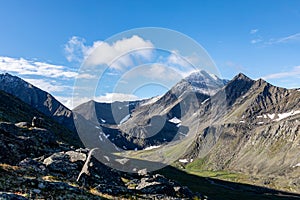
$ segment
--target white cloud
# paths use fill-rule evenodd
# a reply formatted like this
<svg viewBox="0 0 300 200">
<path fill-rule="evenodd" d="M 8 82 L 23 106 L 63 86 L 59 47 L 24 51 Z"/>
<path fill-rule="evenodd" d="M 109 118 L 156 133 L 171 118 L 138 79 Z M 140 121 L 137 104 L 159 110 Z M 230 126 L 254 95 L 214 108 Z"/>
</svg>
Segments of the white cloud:
<svg viewBox="0 0 300 200">
<path fill-rule="evenodd" d="M 149 78 L 159 79 L 163 79 L 171 81 L 176 81 L 173 83 L 176 83 L 182 79 L 182 78 L 186 77 L 192 73 L 196 71 L 198 71 L 198 69 L 191 69 L 183 71 L 181 71 L 175 68 L 170 68 L 160 64 L 154 64 L 150 66 L 148 71 L 145 71 Z"/>
<path fill-rule="evenodd" d="M 195 53 L 193 54 L 192 54 L 183 58 L 187 59 L 186 60 L 194 65 L 195 65 L 195 64 L 200 62 L 200 60 L 199 55 L 198 57 Z"/>
<path fill-rule="evenodd" d="M 124 54 L 135 50 L 136 55 L 137 55 L 141 56 L 145 58 L 148 58 L 152 55 L 148 53 L 151 51 L 144 51 L 146 47 L 147 48 L 154 48 L 153 44 L 149 41 L 144 40 L 138 36 L 135 35 L 130 38 L 124 38 L 115 42 L 115 43 L 111 44 L 101 41 L 94 42 L 93 46 L 89 48 L 88 49 L 85 53 L 86 56 L 88 56 L 86 62 L 85 60 L 85 64 L 88 66 L 94 66 L 98 65 L 103 64 L 109 65 L 113 60 L 118 58 Z M 132 61 L 127 57 L 123 57 L 123 65 L 127 65 L 131 64 Z M 120 69 L 117 66 L 116 69 Z"/>
<path fill-rule="evenodd" d="M 70 109 L 72 109 L 81 104 L 84 103 L 88 102 L 88 101 L 92 99 L 85 97 L 79 98 L 75 98 L 75 96 L 72 100 L 72 96 L 55 96 L 55 98 L 65 106 Z"/>
<path fill-rule="evenodd" d="M 95 101 L 100 102 L 106 102 L 123 101 L 130 101 L 139 100 L 140 98 L 132 94 L 116 93 L 107 93 L 103 96 L 99 96 L 94 98 Z"/>
<path fill-rule="evenodd" d="M 153 95 L 154 91 L 146 87 L 154 84 L 155 85 L 159 85 L 160 87 L 169 89 L 173 87 L 177 83 L 185 77 L 195 71 L 189 70 L 181 71 L 168 66 L 161 64 L 157 63 L 155 64 L 143 65 L 130 71 L 122 76 L 115 88 L 115 92 L 124 93 L 132 93 L 144 87 L 143 91 L 149 94 Z"/>
<path fill-rule="evenodd" d="M 251 44 L 254 44 L 262 42 L 262 39 L 258 38 L 259 39 L 255 39 L 251 40 Z"/>
<path fill-rule="evenodd" d="M 102 96 L 94 97 L 93 100 L 97 102 L 103 102 L 110 103 L 116 101 L 129 101 L 140 100 L 140 98 L 132 94 L 116 93 L 106 93 L 106 94 Z M 60 96 L 56 96 L 57 99 L 67 107 L 70 109 L 72 109 L 78 106 L 83 103 L 85 103 L 91 100 L 91 98 L 87 97 L 78 97 L 74 96 L 73 98 L 71 97 Z"/>
<path fill-rule="evenodd" d="M 172 53 L 167 59 L 166 64 L 171 66 L 173 65 L 177 65 L 183 67 L 191 67 L 197 63 L 199 62 L 199 56 L 195 55 L 197 54 L 192 54 L 188 56 L 181 56 L 179 52 L 176 50 L 174 50 L 170 53 Z"/>
<path fill-rule="evenodd" d="M 41 79 L 33 79 L 25 78 L 24 80 L 37 87 L 45 91 L 50 93 L 55 92 L 61 92 L 66 90 L 71 88 L 68 86 L 60 85 L 55 81 L 48 81 Z"/>
<path fill-rule="evenodd" d="M 167 59 L 167 63 L 170 65 L 172 65 L 172 64 L 181 66 L 185 67 L 189 65 L 188 61 L 181 57 L 177 54 L 176 53 L 172 53 Z"/>
<path fill-rule="evenodd" d="M 65 54 L 68 61 L 71 62 L 73 61 L 80 62 L 84 59 L 84 54 L 87 50 L 87 47 L 84 45 L 85 41 L 84 39 L 76 36 L 73 36 L 65 45 Z"/>
<path fill-rule="evenodd" d="M 284 37 L 275 39 L 272 39 L 268 42 L 266 43 L 270 45 L 275 44 L 283 43 L 294 42 L 300 42 L 300 33 L 298 33 Z"/>
<path fill-rule="evenodd" d="M 95 75 L 90 74 L 86 73 L 82 73 L 84 74 L 79 74 L 75 77 L 77 78 L 88 79 L 94 79 L 98 77 Z"/>
<path fill-rule="evenodd" d="M 70 61 L 83 61 L 83 59 L 86 59 L 84 64 L 87 66 L 95 66 L 103 64 L 110 65 L 112 61 L 129 52 L 135 51 L 135 56 L 140 56 L 145 59 L 149 59 L 151 56 L 151 51 L 145 51 L 145 49 L 150 49 L 154 47 L 151 42 L 140 37 L 136 35 L 129 38 L 124 38 L 117 41 L 112 44 L 110 44 L 104 41 L 98 41 L 94 42 L 92 46 L 85 46 L 85 40 L 75 36 L 71 38 L 65 46 L 66 58 Z M 121 70 L 124 66 L 132 64 L 132 60 L 128 57 L 123 57 L 120 65 L 117 64 L 111 67 L 116 69 Z"/>
<path fill-rule="evenodd" d="M 250 34 L 254 34 L 258 32 L 260 30 L 256 29 L 252 29 L 251 31 L 250 29 Z"/>
<path fill-rule="evenodd" d="M 159 63 L 153 63 L 155 64 L 143 65 L 133 70 L 126 74 L 122 77 L 122 81 L 124 81 L 124 83 L 128 83 L 132 85 L 136 84 L 135 80 L 140 81 L 141 77 L 143 77 L 143 82 L 150 82 L 154 81 L 159 82 L 163 81 L 164 82 L 169 82 L 173 84 L 176 83 L 186 76 L 193 72 L 189 70 L 181 71 L 175 68 Z"/>
<path fill-rule="evenodd" d="M 294 78 L 292 77 L 299 78 L 300 76 L 300 66 L 297 66 L 292 69 L 292 70 L 284 72 L 270 74 L 263 77 L 261 78 L 268 80 L 272 79 L 289 78 Z"/>
<path fill-rule="evenodd" d="M 178 80 L 179 76 L 181 79 L 181 75 L 177 72 L 173 70 L 171 70 L 165 66 L 160 64 L 152 64 L 148 69 L 144 71 L 143 76 L 146 76 L 153 79 L 163 79 L 172 80 L 176 79 Z"/>
<path fill-rule="evenodd" d="M 236 63 L 232 61 L 226 61 L 225 63 L 225 67 L 228 67 L 233 69 L 237 71 L 246 71 L 246 67 L 243 66 L 243 65 Z"/>
<path fill-rule="evenodd" d="M 19 75 L 37 75 L 46 77 L 57 78 L 73 78 L 77 76 L 77 72 L 69 71 L 66 67 L 58 65 L 49 64 L 47 63 L 28 60 L 21 58 L 1 57 L 0 55 L 0 71 L 5 72 L 13 73 L 17 73 Z"/>
<path fill-rule="evenodd" d="M 132 66 L 134 62 L 134 60 L 133 60 L 131 55 L 129 53 L 128 55 L 124 55 L 120 57 L 111 64 L 110 63 L 110 68 L 115 69 L 119 71 L 121 71 L 129 66 Z"/>
<path fill-rule="evenodd" d="M 72 104 L 72 97 L 59 96 L 55 96 L 56 99 L 65 106 L 70 109 L 73 109 L 74 108 Z"/>
</svg>

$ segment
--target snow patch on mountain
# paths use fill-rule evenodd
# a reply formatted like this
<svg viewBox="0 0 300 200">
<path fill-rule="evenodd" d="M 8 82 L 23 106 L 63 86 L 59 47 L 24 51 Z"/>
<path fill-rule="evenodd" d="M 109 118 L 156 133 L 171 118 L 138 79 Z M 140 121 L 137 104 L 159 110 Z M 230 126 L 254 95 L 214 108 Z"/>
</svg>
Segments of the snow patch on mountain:
<svg viewBox="0 0 300 200">
<path fill-rule="evenodd" d="M 179 162 L 183 163 L 187 163 L 190 162 L 186 159 L 179 159 Z"/>
<path fill-rule="evenodd" d="M 272 121 L 274 119 L 275 115 L 276 114 L 267 114 L 267 115 Z"/>
<path fill-rule="evenodd" d="M 273 121 L 279 121 L 288 117 L 298 114 L 300 114 L 300 110 L 294 111 L 293 109 L 292 111 L 285 113 L 278 114 L 278 118 Z"/>
<path fill-rule="evenodd" d="M 130 118 L 130 114 L 129 114 L 123 118 L 120 122 L 119 124 L 123 124 L 125 122 Z"/>
<path fill-rule="evenodd" d="M 107 156 L 103 156 L 109 163 L 110 159 L 108 156 Z"/>
<path fill-rule="evenodd" d="M 209 95 L 214 95 L 218 90 L 224 86 L 227 82 L 226 80 L 221 79 L 215 75 L 207 72 L 203 70 L 200 71 L 196 72 L 195 72 L 191 74 L 187 77 L 185 79 L 192 87 L 193 91 L 198 92 Z"/>
<path fill-rule="evenodd" d="M 208 73 L 214 80 L 218 81 L 219 78 L 214 74 Z"/>
<path fill-rule="evenodd" d="M 141 106 L 144 106 L 155 103 L 157 101 L 162 97 L 162 95 L 160 96 L 153 97 L 147 100 L 145 101 L 147 102 L 142 103 Z"/>
<path fill-rule="evenodd" d="M 201 105 L 205 104 L 210 98 L 208 98 L 202 102 L 201 101 Z"/>
<path fill-rule="evenodd" d="M 262 119 L 262 118 L 266 119 L 268 118 L 274 121 L 279 121 L 281 120 L 297 114 L 300 114 L 300 110 L 295 110 L 297 111 L 292 110 L 292 111 L 284 113 L 268 113 L 261 115 L 255 117 L 258 119 Z M 262 124 L 265 122 L 259 122 L 256 124 Z"/>
<path fill-rule="evenodd" d="M 193 159 L 187 160 L 189 159 L 183 158 L 185 159 L 179 159 L 178 161 L 182 163 L 186 163 L 193 162 Z"/>
<path fill-rule="evenodd" d="M 169 120 L 168 121 L 172 123 L 177 124 L 181 123 L 181 120 L 176 117 L 173 118 Z"/>
<path fill-rule="evenodd" d="M 144 150 L 149 150 L 156 149 L 160 147 L 160 145 L 155 145 L 157 146 L 150 146 L 145 148 Z"/>
</svg>

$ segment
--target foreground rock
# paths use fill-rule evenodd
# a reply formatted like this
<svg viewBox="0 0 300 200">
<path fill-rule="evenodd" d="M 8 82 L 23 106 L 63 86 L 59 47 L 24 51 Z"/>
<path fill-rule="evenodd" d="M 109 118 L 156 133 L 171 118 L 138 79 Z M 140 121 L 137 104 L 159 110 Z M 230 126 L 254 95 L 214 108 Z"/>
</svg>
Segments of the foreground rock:
<svg viewBox="0 0 300 200">
<path fill-rule="evenodd" d="M 93 151 L 86 149 L 77 149 L 59 138 L 57 130 L 44 128 L 34 127 L 28 122 L 19 122 L 15 123 L 5 122 L 0 122 L 0 143 L 1 147 L 0 156 L 0 199 L 89 199 L 118 198 L 165 199 L 188 198 L 193 197 L 192 192 L 178 184 L 159 175 L 139 174 L 130 174 L 119 172 L 104 165 L 93 157 Z"/>
<path fill-rule="evenodd" d="M 0 166 L 0 189 L 11 194 L 17 194 L 21 196 L 20 199 L 24 197 L 31 199 L 47 199 L 51 197 L 55 199 L 100 199 L 103 197 L 117 197 L 128 198 L 135 197 L 149 199 L 189 199 L 195 196 L 189 189 L 158 174 L 151 175 L 144 175 L 130 174 L 119 172 L 107 167 L 92 157 L 87 164 L 86 161 L 90 150 L 84 149 L 73 150 L 57 152 L 47 156 L 43 156 L 35 158 L 27 158 L 19 162 L 17 166 L 2 164 Z M 81 173 L 82 169 L 85 164 L 88 166 L 87 173 Z"/>
</svg>

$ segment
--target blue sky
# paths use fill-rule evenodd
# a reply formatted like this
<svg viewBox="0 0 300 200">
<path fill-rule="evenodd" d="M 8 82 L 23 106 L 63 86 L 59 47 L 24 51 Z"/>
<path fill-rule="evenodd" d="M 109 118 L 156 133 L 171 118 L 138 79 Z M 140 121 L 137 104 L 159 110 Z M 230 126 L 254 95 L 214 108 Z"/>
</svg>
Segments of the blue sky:
<svg viewBox="0 0 300 200">
<path fill-rule="evenodd" d="M 171 29 L 182 33 L 192 38 L 204 47 L 214 61 L 220 73 L 221 77 L 230 79 L 240 71 L 253 78 L 263 77 L 273 84 L 284 87 L 292 88 L 300 87 L 300 1 L 296 0 L 281 1 L 277 0 L 223 1 L 210 1 L 206 0 L 194 1 L 124 1 L 71 1 L 67 0 L 61 1 L 20 1 L 0 1 L 0 69 L 2 73 L 7 72 L 17 75 L 50 92 L 70 107 L 69 97 L 70 99 L 73 84 L 81 63 L 82 50 L 91 48 L 97 42 L 103 41 L 116 34 L 133 28 L 150 27 L 161 27 Z M 97 95 L 109 97 L 111 91 L 104 91 Z M 72 43 L 74 48 L 72 54 L 65 50 L 68 44 L 70 48 Z"/>
</svg>

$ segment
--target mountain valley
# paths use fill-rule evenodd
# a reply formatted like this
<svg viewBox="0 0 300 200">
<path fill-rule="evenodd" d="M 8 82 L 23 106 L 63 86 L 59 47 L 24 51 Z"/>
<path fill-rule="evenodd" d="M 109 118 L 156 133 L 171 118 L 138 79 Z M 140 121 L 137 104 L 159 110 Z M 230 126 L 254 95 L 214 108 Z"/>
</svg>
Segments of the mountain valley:
<svg viewBox="0 0 300 200">
<path fill-rule="evenodd" d="M 243 74 L 239 74 L 229 81 L 221 79 L 204 71 L 200 71 L 190 75 L 178 83 L 162 96 L 136 101 L 106 103 L 96 102 L 92 100 L 78 106 L 71 111 L 49 94 L 19 78 L 8 74 L 0 75 L 0 143 L 2 148 L 0 156 L 0 199 L 98 199 L 102 198 L 183 199 L 222 199 L 220 194 L 228 199 L 254 199 L 300 199 L 300 91 L 296 89 L 287 89 L 274 86 L 261 79 L 253 80 Z M 120 159 L 117 149 L 127 152 L 126 156 L 139 160 L 147 160 L 151 165 L 152 156 L 157 155 L 163 148 L 167 155 L 175 155 L 176 160 L 166 167 L 157 171 L 151 172 L 128 173 L 111 168 L 98 160 L 97 153 L 104 160 Z M 33 125 L 31 120 L 35 117 L 43 118 L 43 124 Z M 102 154 L 101 148 L 111 154 Z M 80 123 L 86 124 L 80 128 Z"/>
</svg>

